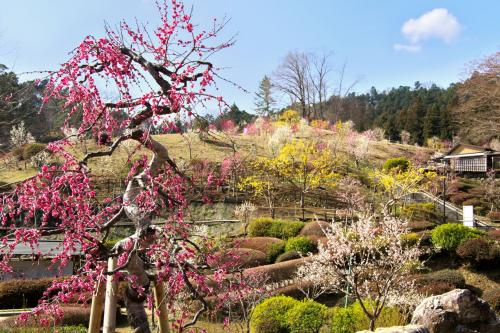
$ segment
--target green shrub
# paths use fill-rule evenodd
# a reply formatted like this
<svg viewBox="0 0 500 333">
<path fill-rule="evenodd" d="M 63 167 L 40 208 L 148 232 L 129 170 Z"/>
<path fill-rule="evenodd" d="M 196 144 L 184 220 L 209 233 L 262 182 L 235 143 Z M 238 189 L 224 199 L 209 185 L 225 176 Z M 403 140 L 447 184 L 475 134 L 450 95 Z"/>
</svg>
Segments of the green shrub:
<svg viewBox="0 0 500 333">
<path fill-rule="evenodd" d="M 404 157 L 399 157 L 395 158 L 391 158 L 385 161 L 383 168 L 384 170 L 389 171 L 396 169 L 403 172 L 408 170 L 410 163 L 408 159 Z"/>
<path fill-rule="evenodd" d="M 414 232 L 410 232 L 410 233 L 403 234 L 401 237 L 401 241 L 406 245 L 411 246 L 419 244 L 422 236 Z"/>
<path fill-rule="evenodd" d="M 249 223 L 248 228 L 248 232 L 250 236 L 255 237 L 260 237 L 269 236 L 270 232 L 270 229 L 272 225 L 274 220 L 271 218 L 270 218 L 263 217 L 254 219 Z"/>
<path fill-rule="evenodd" d="M 412 203 L 404 206 L 401 209 L 400 215 L 409 219 L 412 221 L 415 220 L 423 220 L 427 221 L 431 220 L 432 221 L 437 219 L 438 217 L 436 213 L 436 207 L 434 203 Z"/>
<path fill-rule="evenodd" d="M 451 285 L 455 288 L 465 288 L 465 279 L 461 272 L 456 270 L 448 269 L 438 271 L 422 275 L 417 280 L 418 285 L 428 285 L 436 283 L 447 283 Z"/>
<path fill-rule="evenodd" d="M 481 298 L 486 301 L 497 314 L 499 314 L 500 312 L 500 288 L 493 288 L 495 289 L 491 289 L 484 292 Z"/>
<path fill-rule="evenodd" d="M 300 302 L 291 297 L 285 296 L 274 296 L 264 300 L 256 306 L 252 312 L 250 323 L 250 331 L 253 333 L 289 333 L 286 320 L 286 313 Z"/>
<path fill-rule="evenodd" d="M 285 246 L 285 250 L 286 252 L 295 251 L 304 255 L 315 250 L 315 247 L 313 242 L 309 239 L 303 236 L 296 236 L 298 237 L 293 237 L 288 239 Z"/>
<path fill-rule="evenodd" d="M 269 263 L 274 263 L 279 256 L 284 252 L 285 248 L 285 243 L 283 242 L 279 242 L 281 243 L 273 243 L 268 246 L 266 254 Z"/>
<path fill-rule="evenodd" d="M 362 309 L 362 308 L 358 300 L 345 308 L 336 307 L 332 309 L 332 333 L 354 333 L 354 332 L 368 329 L 370 321 Z M 377 327 L 386 327 L 397 326 L 406 324 L 406 317 L 395 307 L 384 307 L 375 323 Z M 371 308 L 369 301 L 364 301 L 365 306 L 369 309 Z"/>
<path fill-rule="evenodd" d="M 293 251 L 288 251 L 290 252 L 286 252 L 278 256 L 275 261 L 277 263 L 292 260 L 301 258 L 301 254 L 299 252 Z"/>
<path fill-rule="evenodd" d="M 324 305 L 312 300 L 306 300 L 301 302 L 300 302 L 287 312 L 285 316 L 287 325 L 290 333 L 318 333 L 322 327 L 326 324 L 328 316 L 328 308 Z"/>
<path fill-rule="evenodd" d="M 484 237 L 480 237 L 478 238 L 470 239 L 464 242 L 457 247 L 456 252 L 458 256 L 468 262 L 472 266 L 478 268 L 491 265 L 493 268 L 500 260 L 500 249 L 499 245 L 492 241 Z"/>
<path fill-rule="evenodd" d="M 304 223 L 299 221 L 289 221 L 267 218 L 258 218 L 253 220 L 249 223 L 248 230 L 249 235 L 253 237 L 274 237 L 282 239 L 287 239 L 296 236 L 304 226 Z"/>
<path fill-rule="evenodd" d="M 81 325 L 87 327 L 89 323 L 90 315 L 90 306 L 84 306 L 76 304 L 62 304 L 61 311 L 62 309 L 62 318 L 54 323 L 53 318 L 48 317 L 42 314 L 41 313 L 41 318 L 48 319 L 49 323 L 64 326 L 77 326 Z M 18 318 L 14 317 L 10 317 L 1 322 L 2 326 L 5 324 L 12 327 L 23 328 L 38 327 L 40 318 L 33 317 L 29 317 L 26 321 L 22 321 L 16 322 Z M 0 333 L 4 331 L 0 329 Z"/>
<path fill-rule="evenodd" d="M 276 237 L 284 239 L 287 239 L 291 237 L 297 236 L 305 224 L 304 222 L 296 221 L 281 221 L 281 232 L 280 237 L 276 236 Z"/>
<path fill-rule="evenodd" d="M 483 234 L 483 233 L 478 230 L 459 224 L 449 223 L 448 224 L 444 224 L 437 227 L 432 231 L 432 242 L 434 246 L 440 247 L 450 251 L 454 251 L 460 244 L 467 240 L 478 237 Z"/>
<path fill-rule="evenodd" d="M 25 144 L 23 151 L 23 158 L 25 161 L 29 161 L 31 158 L 32 157 L 36 155 L 40 152 L 46 148 L 46 145 L 39 143 L 31 143 L 26 145 Z"/>
<path fill-rule="evenodd" d="M 356 325 L 357 319 L 354 314 L 351 307 L 344 308 L 338 307 L 332 308 L 332 316 L 331 329 L 332 327 L 331 333 L 351 333 L 356 331 Z"/>
</svg>

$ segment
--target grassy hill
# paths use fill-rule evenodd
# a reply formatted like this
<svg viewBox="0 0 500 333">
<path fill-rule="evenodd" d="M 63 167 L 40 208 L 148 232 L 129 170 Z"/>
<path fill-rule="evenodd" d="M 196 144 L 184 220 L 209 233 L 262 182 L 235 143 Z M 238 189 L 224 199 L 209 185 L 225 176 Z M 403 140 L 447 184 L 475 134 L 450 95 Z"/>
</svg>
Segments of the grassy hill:
<svg viewBox="0 0 500 333">
<path fill-rule="evenodd" d="M 261 136 L 234 135 L 230 138 L 215 134 L 215 137 L 206 143 L 198 138 L 193 139 L 191 143 L 191 155 L 187 139 L 180 134 L 164 134 L 154 136 L 156 140 L 165 145 L 173 159 L 177 161 L 192 159 L 205 159 L 216 162 L 220 162 L 226 157 L 233 153 L 231 140 L 235 145 L 235 149 L 245 158 L 249 159 L 267 154 L 267 137 Z M 142 149 L 135 150 L 137 146 L 134 141 L 125 141 L 111 157 L 104 157 L 93 159 L 89 164 L 95 175 L 117 179 L 124 178 L 128 171 L 130 164 L 129 160 L 132 155 L 136 158 L 143 154 L 149 154 L 148 150 Z M 389 158 L 403 156 L 410 158 L 419 150 L 431 155 L 431 150 L 424 148 L 385 141 L 371 141 L 367 153 L 366 159 L 376 167 Z M 11 155 L 7 154 L 0 161 L 0 182 L 11 183 L 20 181 L 36 174 L 36 169 L 32 167 L 29 161 L 21 161 L 16 163 Z M 84 142 L 77 142 L 72 149 L 72 153 L 79 157 L 83 156 L 86 151 L 93 151 L 101 149 L 105 149 L 88 140 Z M 324 139 L 328 141 L 332 135 L 330 131 L 324 131 Z M 303 137 L 313 136 L 312 132 L 308 134 Z"/>
</svg>

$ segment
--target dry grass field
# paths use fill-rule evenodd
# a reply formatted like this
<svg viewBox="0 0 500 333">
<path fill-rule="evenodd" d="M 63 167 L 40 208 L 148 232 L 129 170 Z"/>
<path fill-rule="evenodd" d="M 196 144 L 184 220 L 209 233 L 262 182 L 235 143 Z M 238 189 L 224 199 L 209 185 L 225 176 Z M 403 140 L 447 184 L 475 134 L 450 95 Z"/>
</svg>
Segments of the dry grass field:
<svg viewBox="0 0 500 333">
<path fill-rule="evenodd" d="M 156 140 L 167 146 L 171 155 L 177 162 L 191 159 L 206 159 L 215 162 L 219 162 L 233 153 L 229 138 L 220 135 L 216 136 L 220 140 L 216 143 L 206 143 L 197 138 L 191 141 L 191 154 L 186 138 L 180 134 L 164 134 L 155 136 Z M 89 164 L 95 175 L 106 178 L 115 179 L 123 179 L 129 170 L 131 154 L 136 158 L 143 154 L 149 155 L 146 149 L 136 149 L 136 144 L 132 141 L 125 141 L 111 157 L 104 157 L 93 159 Z M 366 158 L 371 164 L 378 165 L 388 158 L 402 156 L 412 157 L 419 148 L 428 154 L 433 153 L 429 149 L 383 141 L 370 142 Z M 0 182 L 7 183 L 12 183 L 20 181 L 36 174 L 36 169 L 23 161 L 15 163 L 13 157 L 6 155 L 0 161 Z M 257 156 L 266 154 L 267 138 L 243 135 L 238 135 L 230 138 L 235 144 L 235 148 L 244 159 L 251 159 Z M 71 150 L 78 157 L 82 157 L 86 151 L 93 151 L 103 148 L 90 141 L 76 143 Z M 330 140 L 331 132 L 327 133 L 323 136 L 326 141 Z"/>
</svg>

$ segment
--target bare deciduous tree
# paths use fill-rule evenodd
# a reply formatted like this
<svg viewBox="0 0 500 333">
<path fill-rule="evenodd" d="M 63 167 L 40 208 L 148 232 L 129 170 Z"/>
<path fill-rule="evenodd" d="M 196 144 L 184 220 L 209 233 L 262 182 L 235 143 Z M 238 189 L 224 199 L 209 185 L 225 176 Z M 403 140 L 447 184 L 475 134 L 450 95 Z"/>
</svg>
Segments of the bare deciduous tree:
<svg viewBox="0 0 500 333">
<path fill-rule="evenodd" d="M 276 88 L 289 96 L 292 103 L 298 103 L 300 106 L 300 110 L 304 118 L 309 118 L 310 114 L 310 107 L 309 103 L 311 95 L 310 82 L 310 58 L 308 54 L 303 52 L 294 51 L 288 53 L 283 62 L 278 68 L 274 74 L 274 80 Z"/>
<path fill-rule="evenodd" d="M 481 143 L 499 132 L 500 114 L 500 51 L 499 51 L 477 62 L 472 63 L 468 71 L 469 75 L 465 81 L 458 85 L 458 100 L 457 107 L 452 109 L 454 122 L 460 137 L 473 143 Z"/>
<path fill-rule="evenodd" d="M 324 119 L 325 105 L 326 100 L 328 95 L 328 76 L 332 70 L 329 62 L 330 54 L 312 54 L 311 57 L 311 64 L 310 81 L 312 88 L 314 92 L 314 96 L 317 96 L 317 107 L 316 104 L 316 99 L 313 104 L 314 109 L 314 113 L 315 118 Z"/>
</svg>

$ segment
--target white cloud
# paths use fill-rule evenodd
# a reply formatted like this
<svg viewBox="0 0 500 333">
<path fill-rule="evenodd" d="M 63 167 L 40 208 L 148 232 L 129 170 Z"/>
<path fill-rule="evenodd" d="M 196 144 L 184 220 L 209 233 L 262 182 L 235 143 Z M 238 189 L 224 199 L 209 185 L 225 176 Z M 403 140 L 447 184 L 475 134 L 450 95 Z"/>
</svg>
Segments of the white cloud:
<svg viewBox="0 0 500 333">
<path fill-rule="evenodd" d="M 451 42 L 457 38 L 461 30 L 461 26 L 456 17 L 450 13 L 446 8 L 438 8 L 430 11 L 415 19 L 412 18 L 405 22 L 402 28 L 402 32 L 407 39 L 413 44 L 416 44 L 428 39 L 435 38 L 440 39 L 448 43 Z"/>
<path fill-rule="evenodd" d="M 418 52 L 421 50 L 421 46 L 420 45 L 410 44 L 401 44 L 397 43 L 393 45 L 394 50 L 399 51 L 405 51 L 413 53 Z"/>
</svg>

